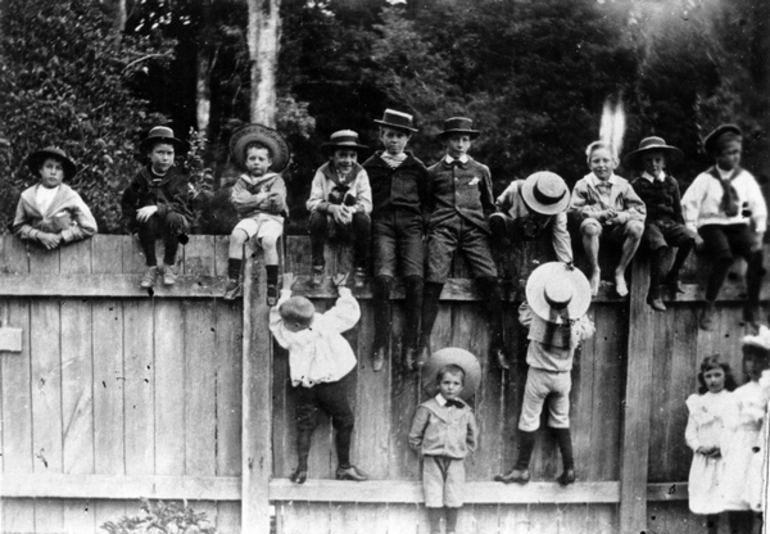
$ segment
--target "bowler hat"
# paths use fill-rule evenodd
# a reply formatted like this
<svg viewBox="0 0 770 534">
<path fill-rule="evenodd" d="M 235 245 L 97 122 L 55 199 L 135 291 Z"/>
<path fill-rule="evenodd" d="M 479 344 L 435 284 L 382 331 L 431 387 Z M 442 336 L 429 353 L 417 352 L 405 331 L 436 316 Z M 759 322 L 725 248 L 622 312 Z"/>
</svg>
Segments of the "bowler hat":
<svg viewBox="0 0 770 534">
<path fill-rule="evenodd" d="M 541 265 L 531 273 L 527 281 L 525 290 L 526 298 L 532 311 L 542 319 L 551 322 L 562 323 L 561 311 L 566 309 L 570 319 L 577 319 L 586 314 L 591 302 L 591 292 L 590 283 L 582 272 L 578 269 L 561 262 L 549 262 Z"/>
<path fill-rule="evenodd" d="M 399 130 L 410 132 L 414 132 L 419 131 L 413 127 L 413 115 L 390 109 L 385 109 L 382 120 L 374 120 L 375 123 L 393 128 Z"/>
<path fill-rule="evenodd" d="M 53 158 L 61 161 L 63 167 L 65 180 L 71 179 L 77 172 L 77 165 L 67 155 L 63 149 L 54 146 L 50 146 L 32 153 L 27 157 L 26 162 L 28 167 L 34 174 L 38 174 L 41 166 L 46 158 Z"/>
<path fill-rule="evenodd" d="M 186 148 L 186 144 L 182 141 L 176 138 L 172 129 L 165 126 L 156 126 L 151 129 L 148 135 L 140 144 L 140 149 L 143 151 L 147 151 L 152 144 L 160 141 L 171 144 L 178 150 L 181 151 Z"/>
<path fill-rule="evenodd" d="M 465 134 L 473 138 L 477 137 L 480 133 L 478 130 L 473 129 L 473 122 L 470 118 L 462 117 L 451 117 L 453 118 L 446 119 L 444 123 L 444 130 L 438 134 L 438 138 L 444 138 L 452 135 Z"/>
<path fill-rule="evenodd" d="M 529 176 L 524 182 L 521 189 L 522 196 L 528 207 L 537 212 L 544 215 L 554 215 L 565 211 L 569 205 L 570 201 L 570 196 L 568 188 L 564 180 L 558 175 L 552 172 L 546 171 L 540 171 Z"/>
<path fill-rule="evenodd" d="M 241 168 L 245 169 L 245 162 L 246 158 L 245 149 L 247 145 L 253 142 L 261 143 L 268 148 L 272 160 L 272 164 L 270 168 L 273 172 L 281 172 L 288 165 L 290 158 L 290 151 L 289 146 L 285 138 L 276 130 L 261 124 L 252 123 L 244 125 L 234 131 L 229 143 L 230 151 L 232 157 Z"/>
<path fill-rule="evenodd" d="M 359 144 L 359 137 L 357 132 L 350 130 L 341 130 L 331 134 L 329 141 L 323 144 L 322 147 L 329 150 L 346 149 L 352 149 L 358 151 L 366 150 L 369 147 Z"/>
<path fill-rule="evenodd" d="M 305 297 L 301 296 L 293 296 L 280 305 L 279 312 L 284 321 L 303 324 L 308 324 L 313 319 L 315 312 L 315 308 L 311 301 Z"/>
<path fill-rule="evenodd" d="M 675 162 L 680 161 L 684 153 L 676 147 L 667 144 L 663 138 L 654 136 L 644 138 L 640 141 L 638 149 L 631 152 L 624 157 L 623 161 L 626 166 L 630 167 L 634 167 L 638 166 L 641 159 L 642 154 L 653 150 L 663 152 L 668 160 Z"/>
<path fill-rule="evenodd" d="M 478 360 L 475 355 L 464 349 L 453 347 L 448 347 L 434 352 L 423 367 L 421 373 L 425 391 L 428 395 L 435 396 L 438 392 L 437 381 L 436 379 L 438 371 L 444 366 L 452 364 L 457 365 L 463 369 L 465 373 L 464 387 L 459 396 L 465 400 L 473 396 L 480 383 L 481 373 L 481 368 Z"/>
<path fill-rule="evenodd" d="M 706 136 L 703 141 L 703 145 L 706 152 L 710 154 L 713 154 L 718 151 L 718 143 L 723 136 L 728 135 L 742 137 L 742 130 L 735 124 L 722 124 L 715 129 Z"/>
</svg>

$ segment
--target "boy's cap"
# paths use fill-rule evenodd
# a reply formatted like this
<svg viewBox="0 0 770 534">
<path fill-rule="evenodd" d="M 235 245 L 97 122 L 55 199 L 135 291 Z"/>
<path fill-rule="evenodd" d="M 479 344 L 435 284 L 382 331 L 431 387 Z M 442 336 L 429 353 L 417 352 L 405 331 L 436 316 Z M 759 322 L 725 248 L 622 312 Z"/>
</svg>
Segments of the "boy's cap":
<svg viewBox="0 0 770 534">
<path fill-rule="evenodd" d="M 552 172 L 546 171 L 541 171 L 528 176 L 521 188 L 522 196 L 528 207 L 537 212 L 544 215 L 555 215 L 565 211 L 568 207 L 570 203 L 570 194 L 566 183 L 560 176 Z"/>
<path fill-rule="evenodd" d="M 390 109 L 386 109 L 381 120 L 374 120 L 375 123 L 392 128 L 409 132 L 417 132 L 418 130 L 413 127 L 413 115 Z"/>
<path fill-rule="evenodd" d="M 329 141 L 323 144 L 322 147 L 330 151 L 341 149 L 352 149 L 358 151 L 366 150 L 368 147 L 359 143 L 359 137 L 358 133 L 352 130 L 341 130 L 331 134 Z"/>
<path fill-rule="evenodd" d="M 703 140 L 703 147 L 708 154 L 715 154 L 719 149 L 720 142 L 723 137 L 742 137 L 742 130 L 736 124 L 722 124 L 707 135 Z"/>
<path fill-rule="evenodd" d="M 309 323 L 313 318 L 315 314 L 315 308 L 311 301 L 305 297 L 301 296 L 295 296 L 282 303 L 279 309 L 279 313 L 284 321 L 305 324 Z"/>
<path fill-rule="evenodd" d="M 532 311 L 540 318 L 549 322 L 562 323 L 562 317 L 561 312 L 566 308 L 570 319 L 577 319 L 586 314 L 591 302 L 591 292 L 590 283 L 582 272 L 576 268 L 570 268 L 563 262 L 548 262 L 540 266 L 532 272 L 527 282 L 525 291 L 527 300 Z"/>
<path fill-rule="evenodd" d="M 481 368 L 478 360 L 475 355 L 465 349 L 453 347 L 448 347 L 434 352 L 423 367 L 421 373 L 425 391 L 429 395 L 433 397 L 438 394 L 438 387 L 436 380 L 438 371 L 445 366 L 450 364 L 454 364 L 462 368 L 465 373 L 465 379 L 463 389 L 459 395 L 463 400 L 467 400 L 474 395 L 479 386 L 481 378 Z"/>
<path fill-rule="evenodd" d="M 765 350 L 770 351 L 770 328 L 764 325 L 760 325 L 758 333 L 755 335 L 747 335 L 742 338 L 742 345 L 750 345 Z"/>
<path fill-rule="evenodd" d="M 38 174 L 40 167 L 46 158 L 53 158 L 61 161 L 64 172 L 64 180 L 70 180 L 77 172 L 77 167 L 73 160 L 68 157 L 64 150 L 54 146 L 50 146 L 32 153 L 27 157 L 26 162 L 28 167 L 34 174 Z"/>
<path fill-rule="evenodd" d="M 269 149 L 272 161 L 271 170 L 277 173 L 285 169 L 289 162 L 291 154 L 288 143 L 284 137 L 276 130 L 267 126 L 260 124 L 253 123 L 244 125 L 233 132 L 229 144 L 230 152 L 231 156 L 241 169 L 246 169 L 245 162 L 246 157 L 245 150 L 246 146 L 253 142 L 261 143 Z"/>
<path fill-rule="evenodd" d="M 164 126 L 156 126 L 151 129 L 148 135 L 140 144 L 140 148 L 143 152 L 148 150 L 149 147 L 152 143 L 160 141 L 174 145 L 175 149 L 181 151 L 186 148 L 186 144 L 182 141 L 174 137 L 174 133 L 171 128 Z"/>
<path fill-rule="evenodd" d="M 654 136 L 644 138 L 640 141 L 638 149 L 631 152 L 624 157 L 623 162 L 627 167 L 636 167 L 640 165 L 641 161 L 641 156 L 646 152 L 655 150 L 663 152 L 666 158 L 673 163 L 677 162 L 683 158 L 683 152 L 678 148 L 667 144 L 663 138 Z"/>
<path fill-rule="evenodd" d="M 473 122 L 470 118 L 462 117 L 451 117 L 453 118 L 446 119 L 444 123 L 444 131 L 438 134 L 438 137 L 442 139 L 449 136 L 459 134 L 466 134 L 473 138 L 477 137 L 480 133 L 478 130 L 473 129 Z"/>
</svg>

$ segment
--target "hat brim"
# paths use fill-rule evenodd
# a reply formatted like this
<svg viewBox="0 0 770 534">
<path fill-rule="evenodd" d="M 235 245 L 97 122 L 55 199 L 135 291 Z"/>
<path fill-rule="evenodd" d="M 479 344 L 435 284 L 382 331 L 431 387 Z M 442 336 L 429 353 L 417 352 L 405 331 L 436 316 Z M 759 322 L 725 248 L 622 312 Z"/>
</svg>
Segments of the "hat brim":
<svg viewBox="0 0 770 534">
<path fill-rule="evenodd" d="M 725 133 L 733 133 L 739 136 L 743 136 L 742 130 L 736 124 L 725 124 L 719 126 L 707 135 L 703 140 L 703 146 L 706 152 L 710 154 L 715 152 L 715 145 L 717 140 Z"/>
<path fill-rule="evenodd" d="M 525 180 L 521 187 L 521 191 L 522 197 L 529 208 L 543 215 L 556 215 L 567 210 L 571 197 L 568 188 L 560 200 L 552 204 L 543 204 L 534 196 L 534 187 L 537 180 Z"/>
<path fill-rule="evenodd" d="M 369 149 L 369 147 L 364 145 L 356 144 L 342 144 L 326 142 L 322 144 L 322 149 L 329 151 L 341 149 L 352 149 L 361 152 Z"/>
<path fill-rule="evenodd" d="M 438 134 L 437 137 L 441 139 L 455 135 L 469 135 L 473 139 L 480 135 L 480 131 L 476 130 L 464 129 L 449 129 L 451 130 L 446 130 Z"/>
<path fill-rule="evenodd" d="M 53 158 L 62 162 L 64 173 L 64 180 L 69 180 L 77 174 L 77 165 L 68 157 L 56 152 L 47 149 L 43 149 L 32 153 L 27 158 L 26 162 L 28 167 L 33 174 L 38 174 L 41 166 L 46 158 Z"/>
<path fill-rule="evenodd" d="M 591 303 L 591 290 L 589 281 L 579 269 L 575 268 L 570 269 L 564 262 L 550 262 L 541 265 L 533 271 L 527 281 L 525 291 L 527 300 L 532 311 L 542 319 L 549 320 L 552 308 L 545 298 L 544 289 L 548 280 L 557 279 L 566 279 L 575 289 L 571 300 L 567 307 L 570 319 L 577 319 L 585 315 Z"/>
<path fill-rule="evenodd" d="M 230 149 L 230 154 L 237 164 L 242 169 L 246 169 L 244 148 L 250 143 L 257 142 L 267 146 L 271 154 L 272 160 L 270 170 L 277 173 L 285 169 L 290 160 L 290 151 L 288 143 L 284 137 L 276 130 L 261 124 L 246 124 L 233 132 L 229 145 Z"/>
<path fill-rule="evenodd" d="M 679 162 L 683 157 L 683 151 L 676 147 L 669 145 L 653 145 L 630 152 L 623 158 L 623 162 L 626 167 L 635 167 L 639 165 L 641 156 L 646 152 L 653 151 L 661 151 L 666 153 L 666 158 L 673 163 Z"/>
<path fill-rule="evenodd" d="M 470 399 L 475 393 L 480 385 L 481 375 L 481 367 L 479 362 L 475 355 L 464 349 L 453 347 L 448 347 L 434 352 L 422 368 L 421 375 L 425 392 L 430 396 L 435 396 L 438 392 L 438 387 L 436 383 L 436 376 L 439 370 L 446 365 L 452 364 L 457 365 L 465 371 L 465 383 L 462 391 L 459 396 L 464 400 Z"/>
<path fill-rule="evenodd" d="M 374 122 L 382 126 L 386 126 L 394 129 L 403 131 L 408 132 L 417 132 L 418 129 L 411 127 L 406 126 L 375 119 Z"/>
<path fill-rule="evenodd" d="M 146 138 L 140 142 L 140 150 L 145 153 L 153 143 L 164 143 L 173 144 L 175 151 L 182 152 L 186 151 L 187 147 L 186 143 L 174 137 L 160 136 L 151 136 Z"/>
</svg>

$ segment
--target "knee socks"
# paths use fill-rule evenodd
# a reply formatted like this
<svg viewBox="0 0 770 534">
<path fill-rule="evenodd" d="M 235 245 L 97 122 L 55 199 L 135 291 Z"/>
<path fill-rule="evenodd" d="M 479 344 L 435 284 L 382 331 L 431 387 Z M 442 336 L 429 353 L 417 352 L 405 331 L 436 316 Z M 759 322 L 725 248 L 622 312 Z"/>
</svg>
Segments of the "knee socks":
<svg viewBox="0 0 770 534">
<path fill-rule="evenodd" d="M 242 264 L 242 259 L 236 258 L 228 258 L 228 278 L 234 280 L 239 280 L 240 276 Z"/>
<path fill-rule="evenodd" d="M 503 334 L 503 317 L 502 294 L 499 282 L 496 277 L 481 277 L 476 280 L 487 312 L 487 319 L 490 327 L 491 341 L 490 345 L 492 349 L 501 349 L 504 347 Z"/>
<path fill-rule="evenodd" d="M 529 464 L 534 446 L 535 436 L 535 432 L 529 432 L 521 430 L 518 431 L 519 445 L 519 450 L 514 469 L 519 470 L 524 470 L 529 469 Z"/>
<path fill-rule="evenodd" d="M 408 276 L 404 278 L 405 299 L 405 319 L 404 348 L 416 348 L 418 337 L 420 330 L 420 319 L 423 300 L 423 289 L 424 285 L 422 277 L 418 276 Z"/>
<path fill-rule="evenodd" d="M 387 347 L 389 341 L 392 328 L 392 304 L 390 299 L 390 295 L 395 282 L 393 278 L 388 276 L 377 276 L 374 280 L 373 287 L 374 323 L 375 321 L 374 348 Z"/>
<path fill-rule="evenodd" d="M 555 438 L 562 456 L 562 459 L 564 470 L 574 469 L 574 459 L 570 428 L 549 428 Z"/>
<path fill-rule="evenodd" d="M 335 442 L 338 461 L 338 466 L 341 468 L 346 468 L 350 467 L 350 451 L 353 427 L 354 426 L 349 426 L 338 428 L 335 437 Z"/>
<path fill-rule="evenodd" d="M 298 429 L 297 440 L 298 470 L 307 471 L 308 467 L 308 460 L 313 430 Z"/>
<path fill-rule="evenodd" d="M 652 252 L 650 264 L 650 283 L 649 292 L 650 296 L 656 297 L 660 297 L 660 285 L 662 281 L 663 273 L 663 262 L 668 251 L 668 247 L 660 247 Z"/>
<path fill-rule="evenodd" d="M 278 265 L 266 265 L 267 285 L 270 286 L 276 286 L 278 279 Z"/>
<path fill-rule="evenodd" d="M 435 282 L 426 282 L 421 313 L 421 331 L 419 344 L 421 348 L 429 345 L 431 333 L 435 323 L 439 309 L 440 299 L 440 295 L 444 284 Z"/>
</svg>

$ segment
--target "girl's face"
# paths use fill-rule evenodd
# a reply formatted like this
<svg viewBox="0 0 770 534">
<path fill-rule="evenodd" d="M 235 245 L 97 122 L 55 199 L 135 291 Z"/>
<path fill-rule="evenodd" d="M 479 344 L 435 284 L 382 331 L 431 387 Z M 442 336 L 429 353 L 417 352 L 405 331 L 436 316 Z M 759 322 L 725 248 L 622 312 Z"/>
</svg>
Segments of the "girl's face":
<svg viewBox="0 0 770 534">
<path fill-rule="evenodd" d="M 643 164 L 644 170 L 649 174 L 655 177 L 659 176 L 665 168 L 665 156 L 663 152 L 655 150 L 643 154 L 641 159 Z"/>
<path fill-rule="evenodd" d="M 612 175 L 617 164 L 613 156 L 607 148 L 602 147 L 598 147 L 593 150 L 589 159 L 589 167 L 596 176 L 603 181 L 608 180 Z"/>
<path fill-rule="evenodd" d="M 410 138 L 410 134 L 404 131 L 386 127 L 381 127 L 380 139 L 386 151 L 391 155 L 398 155 L 404 152 L 406 145 Z"/>
<path fill-rule="evenodd" d="M 248 149 L 246 156 L 245 165 L 250 175 L 254 177 L 263 176 L 268 170 L 272 164 L 272 160 L 268 149 L 256 147 L 253 147 Z"/>
<path fill-rule="evenodd" d="M 61 184 L 64 176 L 64 170 L 61 161 L 55 158 L 46 158 L 43 162 L 40 168 L 41 184 L 47 188 L 55 188 Z"/>
<path fill-rule="evenodd" d="M 725 381 L 725 371 L 720 367 L 716 367 L 707 370 L 703 375 L 704 382 L 710 393 L 718 393 L 724 389 Z"/>
<path fill-rule="evenodd" d="M 461 374 L 453 374 L 448 372 L 444 374 L 439 383 L 439 391 L 444 398 L 448 400 L 454 400 L 459 395 L 463 388 L 463 380 Z"/>
</svg>

